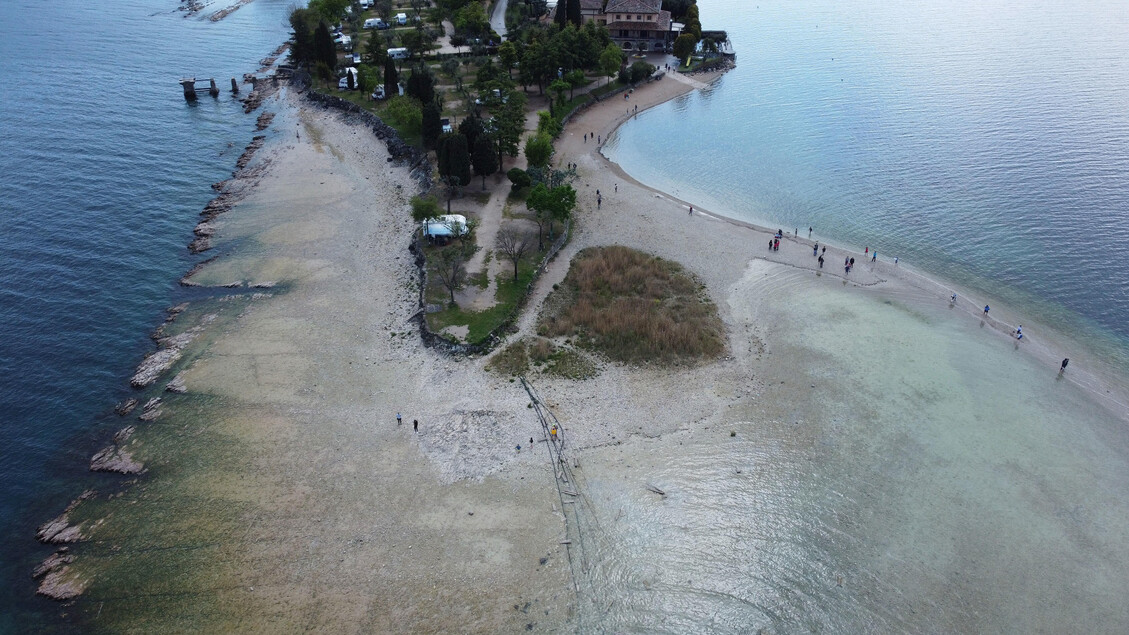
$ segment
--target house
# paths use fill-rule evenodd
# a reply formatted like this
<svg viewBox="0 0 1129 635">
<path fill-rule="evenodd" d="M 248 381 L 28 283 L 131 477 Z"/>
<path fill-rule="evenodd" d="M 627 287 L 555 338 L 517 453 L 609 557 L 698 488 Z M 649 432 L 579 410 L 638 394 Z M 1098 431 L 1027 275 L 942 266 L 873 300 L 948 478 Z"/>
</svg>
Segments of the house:
<svg viewBox="0 0 1129 635">
<path fill-rule="evenodd" d="M 627 51 L 668 51 L 675 34 L 671 30 L 671 13 L 661 9 L 662 0 L 581 0 L 581 14 L 585 22 L 594 20 L 605 25 L 613 41 Z"/>
</svg>

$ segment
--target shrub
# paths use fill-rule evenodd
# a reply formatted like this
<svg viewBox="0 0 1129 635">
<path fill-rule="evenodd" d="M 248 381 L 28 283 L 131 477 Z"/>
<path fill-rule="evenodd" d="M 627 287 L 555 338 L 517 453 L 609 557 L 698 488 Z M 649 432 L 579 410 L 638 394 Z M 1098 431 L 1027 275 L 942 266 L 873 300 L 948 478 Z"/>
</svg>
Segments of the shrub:
<svg viewBox="0 0 1129 635">
<path fill-rule="evenodd" d="M 513 189 L 520 189 L 525 187 L 529 187 L 532 183 L 532 179 L 527 172 L 519 168 L 516 167 L 511 169 L 507 172 L 507 176 L 513 185 Z"/>
<path fill-rule="evenodd" d="M 419 132 L 422 125 L 422 110 L 420 104 L 412 98 L 398 95 L 390 99 L 385 109 L 384 114 L 404 130 L 411 132 Z"/>
<path fill-rule="evenodd" d="M 671 363 L 718 356 L 725 348 L 724 330 L 715 306 L 706 298 L 699 296 L 699 284 L 677 264 L 625 247 L 587 248 L 575 257 L 562 286 L 547 299 L 541 319 L 541 332 L 550 337 L 576 335 L 579 345 L 602 352 L 616 361 Z"/>
</svg>

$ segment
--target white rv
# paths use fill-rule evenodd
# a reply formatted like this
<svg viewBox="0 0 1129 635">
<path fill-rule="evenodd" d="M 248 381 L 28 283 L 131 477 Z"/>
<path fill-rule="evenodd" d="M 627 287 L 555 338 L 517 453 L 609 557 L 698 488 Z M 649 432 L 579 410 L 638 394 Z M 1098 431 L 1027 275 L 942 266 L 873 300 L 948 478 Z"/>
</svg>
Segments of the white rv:
<svg viewBox="0 0 1129 635">
<path fill-rule="evenodd" d="M 407 48 L 399 47 L 397 48 L 389 48 L 387 51 L 388 57 L 395 59 L 407 59 L 409 56 L 409 52 Z"/>
<path fill-rule="evenodd" d="M 398 24 L 402 25 L 406 25 L 408 20 L 406 13 L 398 13 L 395 17 Z"/>
</svg>

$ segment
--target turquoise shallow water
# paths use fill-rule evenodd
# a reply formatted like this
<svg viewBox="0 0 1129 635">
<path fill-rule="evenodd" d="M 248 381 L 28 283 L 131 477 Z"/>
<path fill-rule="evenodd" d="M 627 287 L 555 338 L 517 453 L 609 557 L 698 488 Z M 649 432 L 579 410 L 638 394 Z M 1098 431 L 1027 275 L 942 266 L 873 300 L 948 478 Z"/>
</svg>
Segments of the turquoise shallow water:
<svg viewBox="0 0 1129 635">
<path fill-rule="evenodd" d="M 593 567 L 583 582 L 583 618 L 607 631 L 652 633 L 859 632 L 1122 632 L 1129 618 L 1122 596 L 1129 579 L 1129 432 L 1126 420 L 1093 403 L 1091 394 L 1015 348 L 1012 342 L 944 304 L 845 286 L 806 272 L 755 262 L 727 301 L 737 319 L 763 331 L 769 352 L 755 403 L 720 414 L 714 426 L 585 451 L 582 488 L 593 504 L 584 524 L 583 546 Z M 641 487 L 650 482 L 667 492 L 662 498 Z"/>
<path fill-rule="evenodd" d="M 128 374 L 150 345 L 146 336 L 178 296 L 175 281 L 194 261 L 185 250 L 198 213 L 214 194 L 208 185 L 229 176 L 235 161 L 253 134 L 254 120 L 226 91 L 217 101 L 206 97 L 191 107 L 184 102 L 178 81 L 181 76 L 215 77 L 222 86 L 256 68 L 287 36 L 285 17 L 289 0 L 255 0 L 217 24 L 200 17 L 184 18 L 177 1 L 96 3 L 67 0 L 47 3 L 16 0 L 0 3 L 0 166 L 0 216 L 3 220 L 3 249 L 0 256 L 0 554 L 0 631 L 34 630 L 36 612 L 55 609 L 54 604 L 32 598 L 31 566 L 48 552 L 34 542 L 34 526 L 56 514 L 84 486 L 99 484 L 84 468 L 97 443 L 106 440 L 112 405 L 128 392 Z"/>
<path fill-rule="evenodd" d="M 610 157 L 636 178 L 712 211 L 786 230 L 815 228 L 814 238 L 878 250 L 884 261 L 894 257 L 1017 309 L 1020 313 L 1078 337 L 1126 372 L 1129 368 L 1129 107 L 1129 5 L 1111 1 L 950 3 L 931 0 L 876 4 L 859 0 L 794 3 L 713 0 L 700 3 L 705 28 L 726 28 L 738 54 L 738 65 L 713 87 L 650 110 L 619 129 L 605 148 Z"/>
</svg>

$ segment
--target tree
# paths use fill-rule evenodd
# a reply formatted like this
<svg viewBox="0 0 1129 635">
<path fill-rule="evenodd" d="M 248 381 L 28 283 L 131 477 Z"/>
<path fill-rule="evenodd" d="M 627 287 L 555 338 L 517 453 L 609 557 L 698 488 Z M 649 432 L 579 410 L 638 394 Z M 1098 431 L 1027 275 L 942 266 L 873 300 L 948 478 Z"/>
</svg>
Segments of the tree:
<svg viewBox="0 0 1129 635">
<path fill-rule="evenodd" d="M 475 173 L 481 176 L 483 189 L 485 191 L 485 178 L 497 171 L 498 165 L 494 151 L 494 142 L 487 134 L 480 134 L 476 137 L 473 147 L 473 151 L 472 160 Z"/>
<path fill-rule="evenodd" d="M 421 63 L 412 69 L 412 73 L 408 79 L 405 91 L 407 95 L 414 97 L 425 105 L 435 100 L 434 81 L 428 68 L 425 64 Z"/>
<path fill-rule="evenodd" d="M 529 165 L 540 168 L 544 168 L 549 162 L 554 151 L 551 138 L 547 135 L 543 134 L 538 134 L 527 139 L 525 146 L 525 152 Z"/>
<path fill-rule="evenodd" d="M 332 71 L 336 67 L 337 59 L 336 48 L 327 26 L 324 22 L 320 22 L 314 32 L 315 62 L 323 64 Z"/>
<path fill-rule="evenodd" d="M 556 25 L 562 28 L 567 24 L 568 19 L 567 2 L 563 0 L 559 0 L 557 3 L 556 10 L 554 16 L 554 21 Z"/>
<path fill-rule="evenodd" d="M 438 105 L 434 100 L 423 104 L 421 115 L 421 133 L 424 146 L 428 149 L 434 149 L 442 132 L 441 113 Z"/>
<path fill-rule="evenodd" d="M 388 100 L 399 95 L 399 79 L 393 58 L 388 57 L 385 61 L 384 80 L 385 96 Z"/>
<path fill-rule="evenodd" d="M 474 245 L 469 245 L 461 242 L 457 248 L 453 246 L 443 249 L 440 253 L 439 262 L 435 272 L 442 284 L 450 292 L 450 302 L 452 306 L 456 304 L 454 294 L 463 287 L 466 276 L 465 265 L 476 249 Z"/>
<path fill-rule="evenodd" d="M 467 138 L 468 146 L 472 148 L 476 148 L 477 141 L 480 135 L 484 132 L 481 118 L 476 115 L 472 115 L 463 119 L 457 130 Z"/>
<path fill-rule="evenodd" d="M 694 36 L 688 33 L 683 33 L 676 38 L 673 44 L 673 54 L 685 64 L 696 48 L 697 40 Z"/>
<path fill-rule="evenodd" d="M 549 90 L 556 97 L 550 105 L 550 111 L 553 111 L 554 107 L 558 109 L 564 104 L 564 93 L 568 91 L 570 87 L 568 83 L 562 79 L 555 79 L 549 86 Z M 563 116 L 564 113 L 559 113 L 558 116 Z"/>
<path fill-rule="evenodd" d="M 313 21 L 313 14 L 307 9 L 296 8 L 289 14 L 289 22 L 292 29 L 290 55 L 291 59 L 297 64 L 308 66 L 315 58 L 315 51 Z"/>
<path fill-rule="evenodd" d="M 507 75 L 512 78 L 512 69 L 519 59 L 518 51 L 516 46 L 513 41 L 506 41 L 500 45 L 498 50 L 500 62 L 507 72 Z"/>
<path fill-rule="evenodd" d="M 548 223 L 550 234 L 552 231 L 552 224 L 554 220 L 563 220 L 569 217 L 575 204 L 576 194 L 571 186 L 563 185 L 550 189 L 543 183 L 538 183 L 530 192 L 526 202 L 528 208 L 534 212 L 534 219 L 538 226 L 538 239 L 539 251 L 544 249 L 542 235 L 544 225 Z"/>
<path fill-rule="evenodd" d="M 387 54 L 386 49 L 379 38 L 374 35 L 369 38 L 365 47 L 365 53 L 368 58 L 367 62 L 375 67 L 380 67 L 386 65 Z"/>
<path fill-rule="evenodd" d="M 558 137 L 563 130 L 563 126 L 559 120 L 551 115 L 548 111 L 538 111 L 538 121 L 537 132 L 540 134 L 545 134 L 554 139 Z"/>
<path fill-rule="evenodd" d="M 579 69 L 575 69 L 565 74 L 564 79 L 569 85 L 570 91 L 570 99 L 574 98 L 574 89 L 583 86 L 587 81 L 583 70 Z"/>
<path fill-rule="evenodd" d="M 521 260 L 532 245 L 531 235 L 510 228 L 502 229 L 497 235 L 496 245 L 501 257 L 512 262 L 514 270 L 514 281 L 518 281 L 519 265 Z"/>
<path fill-rule="evenodd" d="M 409 51 L 409 57 L 414 57 L 426 51 L 428 44 L 425 40 L 425 37 L 419 31 L 408 31 L 400 32 L 401 45 Z"/>
<path fill-rule="evenodd" d="M 425 221 L 437 218 L 442 214 L 442 212 L 437 200 L 433 197 L 413 196 L 411 200 L 412 217 L 414 221 L 421 223 Z"/>
<path fill-rule="evenodd" d="M 511 181 L 513 190 L 517 190 L 525 187 L 529 187 L 532 183 L 532 180 L 527 171 L 517 167 L 513 167 L 507 173 L 507 178 Z"/>
<path fill-rule="evenodd" d="M 490 27 L 489 21 L 480 2 L 470 2 L 459 10 L 454 19 L 453 23 L 457 30 L 477 36 L 481 35 L 488 32 Z"/>
<path fill-rule="evenodd" d="M 502 155 L 517 156 L 521 137 L 524 131 L 526 98 L 522 92 L 510 91 L 504 104 L 494 119 L 495 124 L 494 135 L 498 148 L 499 165 L 502 165 Z"/>
<path fill-rule="evenodd" d="M 421 108 L 417 101 L 408 97 L 399 95 L 390 98 L 383 112 L 384 116 L 396 123 L 397 127 L 409 132 L 415 132 L 420 130 L 422 126 L 422 115 Z"/>
<path fill-rule="evenodd" d="M 458 133 L 446 133 L 439 138 L 437 150 L 437 158 L 439 173 L 448 187 L 448 213 L 450 213 L 450 204 L 457 188 L 470 182 L 470 169 L 471 165 L 470 156 L 466 141 L 466 137 Z"/>
<path fill-rule="evenodd" d="M 578 27 L 582 24 L 583 21 L 581 11 L 581 4 L 580 0 L 567 0 L 567 18 L 568 22 Z"/>
<path fill-rule="evenodd" d="M 609 43 L 601 53 L 599 59 L 599 65 L 601 73 L 609 79 L 617 74 L 623 62 L 623 54 L 620 48 L 613 43 Z"/>
</svg>

